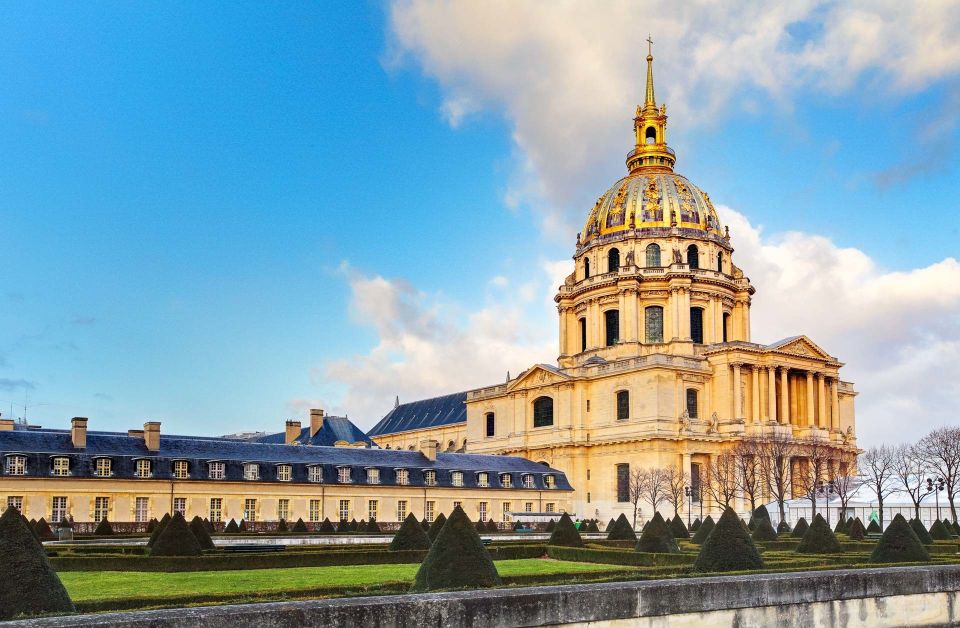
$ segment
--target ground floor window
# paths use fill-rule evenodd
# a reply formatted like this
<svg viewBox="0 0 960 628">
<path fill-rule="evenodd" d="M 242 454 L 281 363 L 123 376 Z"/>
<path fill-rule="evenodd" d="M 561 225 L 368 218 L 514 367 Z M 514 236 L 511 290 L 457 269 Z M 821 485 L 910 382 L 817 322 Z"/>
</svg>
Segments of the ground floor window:
<svg viewBox="0 0 960 628">
<path fill-rule="evenodd" d="M 23 509 L 23 496 L 8 496 L 7 501 L 7 508 L 15 508 L 22 513 Z"/>
<path fill-rule="evenodd" d="M 479 520 L 482 522 L 486 521 L 487 517 L 487 511 L 488 503 L 483 501 L 479 502 Z"/>
<path fill-rule="evenodd" d="M 402 522 L 406 518 L 407 514 L 407 500 L 399 500 L 397 503 L 397 521 Z"/>
<path fill-rule="evenodd" d="M 342 521 L 346 521 L 350 519 L 350 500 L 339 500 L 339 507 L 338 511 L 339 515 L 339 519 Z"/>
<path fill-rule="evenodd" d="M 67 496 L 56 496 L 52 498 L 51 517 L 51 523 L 59 523 L 65 520 L 68 516 L 67 509 Z"/>
<path fill-rule="evenodd" d="M 256 521 L 257 504 L 257 500 L 254 498 L 245 499 L 244 506 L 244 510 L 243 517 L 245 521 L 252 522 Z"/>
<path fill-rule="evenodd" d="M 511 511 L 511 502 L 503 502 L 503 521 L 508 521 L 509 519 L 508 515 Z"/>
<path fill-rule="evenodd" d="M 312 499 L 309 503 L 309 522 L 319 522 L 321 513 L 321 504 L 320 500 L 316 499 Z"/>
<path fill-rule="evenodd" d="M 454 509 L 458 508 L 458 507 L 462 509 L 462 502 L 460 501 L 454 501 L 453 503 L 453 507 Z"/>
<path fill-rule="evenodd" d="M 176 497 L 174 500 L 173 507 L 174 513 L 179 513 L 185 517 L 186 515 L 186 498 L 180 497 Z"/>
<path fill-rule="evenodd" d="M 378 520 L 378 500 L 368 500 L 368 520 L 372 522 Z"/>
<path fill-rule="evenodd" d="M 630 471 L 629 464 L 616 464 L 616 479 L 617 501 L 622 503 L 626 502 L 630 502 L 630 492 L 629 488 L 630 480 Z"/>
<path fill-rule="evenodd" d="M 109 497 L 96 497 L 94 504 L 94 521 L 99 522 L 108 517 L 109 511 Z"/>
<path fill-rule="evenodd" d="M 290 499 L 278 499 L 278 507 L 277 514 L 278 520 L 282 520 L 286 521 L 289 517 L 289 509 Z"/>
<path fill-rule="evenodd" d="M 533 503 L 531 502 L 526 502 L 524 508 L 525 512 L 532 512 Z"/>
<path fill-rule="evenodd" d="M 555 512 L 555 504 L 553 503 L 546 503 L 545 506 L 545 511 L 549 513 Z"/>
<path fill-rule="evenodd" d="M 136 497 L 135 502 L 135 522 L 142 523 L 149 521 L 149 498 L 145 497 Z"/>
<path fill-rule="evenodd" d="M 210 498 L 209 518 L 210 522 L 221 522 L 223 517 L 222 512 L 222 498 Z"/>
<path fill-rule="evenodd" d="M 433 501 L 427 501 L 425 507 L 425 517 L 428 522 L 433 522 L 435 517 L 434 518 L 435 502 Z"/>
</svg>

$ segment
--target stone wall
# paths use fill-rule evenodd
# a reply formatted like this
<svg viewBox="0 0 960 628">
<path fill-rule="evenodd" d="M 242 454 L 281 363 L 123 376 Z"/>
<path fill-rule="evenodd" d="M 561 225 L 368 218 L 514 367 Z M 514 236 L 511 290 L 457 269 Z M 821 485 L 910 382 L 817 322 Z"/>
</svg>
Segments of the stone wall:
<svg viewBox="0 0 960 628">
<path fill-rule="evenodd" d="M 604 626 L 704 625 L 719 626 L 871 626 L 945 626 L 960 623 L 960 565 L 807 572 L 525 588 L 211 607 L 63 617 L 11 622 L 10 626 L 117 626 L 131 628 L 227 627 L 231 628 L 297 626 L 387 626 L 394 627 L 445 626 L 522 626 L 600 624 Z"/>
</svg>

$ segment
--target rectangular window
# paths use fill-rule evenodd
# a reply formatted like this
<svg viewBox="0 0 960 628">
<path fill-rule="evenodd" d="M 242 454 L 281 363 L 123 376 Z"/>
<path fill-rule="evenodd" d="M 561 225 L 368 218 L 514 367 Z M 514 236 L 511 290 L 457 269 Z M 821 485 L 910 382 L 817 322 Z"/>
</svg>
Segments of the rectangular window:
<svg viewBox="0 0 960 628">
<path fill-rule="evenodd" d="M 346 521 L 350 519 L 350 500 L 339 500 L 339 506 L 338 511 L 340 521 Z"/>
<path fill-rule="evenodd" d="M 522 477 L 522 483 L 524 488 L 530 489 L 535 488 L 535 483 L 534 478 L 532 474 L 524 474 Z"/>
<path fill-rule="evenodd" d="M 70 476 L 70 459 L 65 457 L 57 457 L 53 459 L 52 472 L 54 476 Z"/>
<path fill-rule="evenodd" d="M 477 473 L 477 485 L 480 487 L 489 487 L 488 478 L 488 473 L 484 472 Z"/>
<path fill-rule="evenodd" d="M 691 480 L 691 484 L 692 502 L 699 503 L 701 499 L 701 465 L 698 463 L 693 463 L 690 470 Z"/>
<path fill-rule="evenodd" d="M 142 523 L 149 521 L 149 498 L 145 497 L 136 497 L 135 502 L 135 522 Z"/>
<path fill-rule="evenodd" d="M 644 319 L 645 341 L 647 344 L 663 343 L 663 307 L 659 306 L 647 306 L 644 311 L 645 321 Z"/>
<path fill-rule="evenodd" d="M 308 481 L 315 483 L 321 483 L 323 480 L 323 470 L 322 466 L 316 465 L 308 467 Z"/>
<path fill-rule="evenodd" d="M 408 470 L 404 469 L 398 469 L 396 472 L 396 481 L 397 485 L 407 485 L 409 482 L 409 477 Z"/>
<path fill-rule="evenodd" d="M 698 418 L 698 391 L 695 389 L 686 389 L 686 409 L 690 418 Z"/>
<path fill-rule="evenodd" d="M 6 473 L 9 475 L 25 475 L 26 472 L 27 460 L 26 456 L 8 456 L 6 462 Z"/>
<path fill-rule="evenodd" d="M 627 420 L 629 417 L 629 391 L 620 391 L 616 393 L 617 416 L 617 420 Z"/>
<path fill-rule="evenodd" d="M 501 488 L 512 488 L 512 478 L 511 474 L 505 474 L 500 475 Z"/>
<path fill-rule="evenodd" d="M 483 522 L 487 520 L 487 511 L 488 503 L 482 500 L 479 504 L 479 520 Z"/>
<path fill-rule="evenodd" d="M 318 499 L 311 499 L 309 503 L 309 521 L 314 523 L 320 521 L 321 509 L 321 501 Z"/>
<path fill-rule="evenodd" d="M 253 480 L 251 481 L 259 480 L 259 465 L 251 463 L 244 464 L 244 479 L 247 480 Z"/>
<path fill-rule="evenodd" d="M 427 501 L 425 505 L 425 517 L 428 522 L 433 522 L 435 517 L 434 518 L 435 501 Z"/>
<path fill-rule="evenodd" d="M 186 508 L 187 502 L 186 498 L 180 497 L 175 497 L 173 501 L 173 507 L 174 513 L 179 513 L 184 516 L 186 516 Z"/>
<path fill-rule="evenodd" d="M 141 478 L 150 478 L 152 474 L 151 461 L 144 459 L 140 459 L 136 461 L 136 477 Z"/>
<path fill-rule="evenodd" d="M 451 482 L 454 487 L 463 487 L 463 473 L 460 471 L 453 471 L 451 474 Z"/>
<path fill-rule="evenodd" d="M 67 508 L 67 496 L 56 496 L 52 498 L 51 509 L 51 524 L 58 524 L 66 519 L 68 515 Z"/>
<path fill-rule="evenodd" d="M 585 318 L 580 318 L 579 323 L 580 337 L 581 351 L 587 351 L 587 324 Z"/>
<path fill-rule="evenodd" d="M 277 465 L 277 481 L 290 481 L 292 476 L 292 469 L 291 465 Z"/>
<path fill-rule="evenodd" d="M 367 484 L 380 484 L 380 476 L 379 469 L 375 468 L 367 469 Z"/>
<path fill-rule="evenodd" d="M 698 307 L 692 307 L 690 310 L 690 328 L 692 341 L 696 344 L 703 344 L 703 309 Z"/>
<path fill-rule="evenodd" d="M 402 522 L 407 516 L 407 500 L 398 500 L 397 505 L 397 521 Z"/>
<path fill-rule="evenodd" d="M 524 507 L 524 511 L 529 513 L 533 511 L 533 503 L 531 502 L 526 502 Z"/>
<path fill-rule="evenodd" d="M 722 319 L 722 336 L 723 342 L 728 342 L 728 333 L 730 313 L 724 313 Z"/>
<path fill-rule="evenodd" d="M 252 522 L 256 521 L 257 507 L 257 500 L 254 498 L 247 498 L 244 502 L 244 510 L 243 517 L 245 521 Z"/>
<path fill-rule="evenodd" d="M 619 341 L 619 314 L 618 310 L 608 310 L 604 312 L 606 336 L 606 346 L 611 346 L 616 345 Z"/>
<path fill-rule="evenodd" d="M 277 514 L 278 520 L 283 520 L 285 521 L 289 519 L 290 515 L 289 511 L 290 501 L 289 499 L 279 499 L 278 501 Z"/>
<path fill-rule="evenodd" d="M 508 515 L 511 511 L 511 502 L 503 502 L 503 521 L 508 521 L 509 519 Z"/>
<path fill-rule="evenodd" d="M 351 467 L 338 467 L 338 483 L 352 483 Z"/>
<path fill-rule="evenodd" d="M 630 469 L 629 464 L 616 464 L 616 478 L 617 502 L 626 503 L 630 502 Z"/>
<path fill-rule="evenodd" d="M 378 521 L 378 500 L 368 500 L 368 521 Z"/>
<path fill-rule="evenodd" d="M 424 481 L 427 486 L 432 486 L 436 485 L 436 471 L 432 470 L 428 470 L 424 472 Z"/>
<path fill-rule="evenodd" d="M 97 458 L 95 461 L 95 467 L 94 474 L 98 477 L 110 477 L 112 474 L 112 460 L 108 458 Z"/>
<path fill-rule="evenodd" d="M 94 521 L 98 523 L 109 515 L 109 507 L 110 501 L 109 497 L 95 497 L 94 508 Z"/>
<path fill-rule="evenodd" d="M 187 479 L 189 476 L 189 465 L 187 461 L 183 460 L 179 460 L 173 462 L 173 475 L 175 479 Z"/>
<path fill-rule="evenodd" d="M 549 502 L 545 504 L 545 508 L 546 512 L 550 513 L 555 512 L 555 504 Z"/>
<path fill-rule="evenodd" d="M 209 462 L 209 478 L 215 480 L 221 480 L 225 478 L 225 463 L 221 462 Z"/>
<path fill-rule="evenodd" d="M 554 475 L 549 474 L 544 476 L 544 484 L 547 489 L 552 489 L 556 488 L 556 480 Z"/>
<path fill-rule="evenodd" d="M 23 509 L 23 496 L 8 496 L 7 501 L 7 508 L 15 508 L 21 512 L 22 515 Z"/>
<path fill-rule="evenodd" d="M 221 522 L 223 518 L 222 507 L 222 498 L 211 498 L 209 508 L 209 518 L 210 522 Z"/>
<path fill-rule="evenodd" d="M 491 412 L 485 414 L 486 426 L 486 437 L 493 437 L 495 434 L 495 414 Z"/>
</svg>

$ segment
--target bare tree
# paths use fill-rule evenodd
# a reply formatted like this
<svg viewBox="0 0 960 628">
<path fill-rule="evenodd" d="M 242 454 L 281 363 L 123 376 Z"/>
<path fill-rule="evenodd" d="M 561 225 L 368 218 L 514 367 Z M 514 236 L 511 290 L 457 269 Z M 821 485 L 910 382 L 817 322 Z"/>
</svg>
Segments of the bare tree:
<svg viewBox="0 0 960 628">
<path fill-rule="evenodd" d="M 763 487 L 762 476 L 762 470 L 758 453 L 759 447 L 755 439 L 749 438 L 737 442 L 730 452 L 734 458 L 736 487 L 749 500 L 751 513 L 757 509 L 757 500 Z"/>
<path fill-rule="evenodd" d="M 714 457 L 709 464 L 707 471 L 708 478 L 707 487 L 708 493 L 714 501 L 725 509 L 730 507 L 737 494 L 736 469 L 736 457 L 727 451 Z"/>
<path fill-rule="evenodd" d="M 636 521 L 640 509 L 639 505 L 642 500 L 651 504 L 654 514 L 662 502 L 666 500 L 668 496 L 666 476 L 666 470 L 659 468 L 634 469 L 630 481 L 630 499 L 634 506 L 634 528 L 636 528 Z"/>
<path fill-rule="evenodd" d="M 860 486 L 860 482 L 857 471 L 857 455 L 853 452 L 841 452 L 830 462 L 828 474 L 832 481 L 833 486 L 840 501 L 840 518 L 845 521 L 847 517 L 847 507 L 856 489 Z"/>
<path fill-rule="evenodd" d="M 680 466 L 673 465 L 664 470 L 664 481 L 667 500 L 673 507 L 675 516 L 678 516 L 680 507 L 683 503 L 684 494 L 684 490 L 688 483 L 689 479 Z"/>
<path fill-rule="evenodd" d="M 876 496 L 878 503 L 881 530 L 884 525 L 884 500 L 897 490 L 895 482 L 896 475 L 895 468 L 895 450 L 887 445 L 881 445 L 867 450 L 861 457 L 861 468 L 865 478 L 865 482 Z"/>
<path fill-rule="evenodd" d="M 637 518 L 640 508 L 639 504 L 645 495 L 647 477 L 644 469 L 634 469 L 630 475 L 629 482 L 629 498 L 634 507 L 633 520 L 633 528 L 636 529 L 637 523 Z"/>
<path fill-rule="evenodd" d="M 761 476 L 769 494 L 777 502 L 781 521 L 786 520 L 785 503 L 791 496 L 791 475 L 790 462 L 796 451 L 796 445 L 792 438 L 780 434 L 770 433 L 755 440 L 760 467 Z"/>
<path fill-rule="evenodd" d="M 797 483 L 803 495 L 811 501 L 811 519 L 817 515 L 817 498 L 819 490 L 829 481 L 829 473 L 832 462 L 833 453 L 826 440 L 821 438 L 810 438 L 802 443 L 799 447 L 798 455 L 803 457 L 795 471 Z"/>
<path fill-rule="evenodd" d="M 953 521 L 957 522 L 956 499 L 957 495 L 960 491 L 960 428 L 952 427 L 936 428 L 921 439 L 917 445 L 919 452 L 925 459 L 931 470 L 944 480 L 945 487 Z"/>
<path fill-rule="evenodd" d="M 915 518 L 920 519 L 920 506 L 923 498 L 929 495 L 931 491 L 927 490 L 924 477 L 930 468 L 924 456 L 916 445 L 903 444 L 896 447 L 894 451 L 894 472 L 899 485 L 899 491 L 908 494 L 915 508 Z"/>
</svg>

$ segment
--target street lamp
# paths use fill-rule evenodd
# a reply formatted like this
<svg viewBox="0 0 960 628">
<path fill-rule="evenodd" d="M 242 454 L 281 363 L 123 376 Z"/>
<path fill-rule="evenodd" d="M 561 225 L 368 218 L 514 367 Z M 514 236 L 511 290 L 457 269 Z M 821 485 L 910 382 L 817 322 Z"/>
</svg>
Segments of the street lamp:
<svg viewBox="0 0 960 628">
<path fill-rule="evenodd" d="M 831 481 L 824 484 L 823 480 L 816 483 L 816 493 L 819 494 L 824 495 L 825 500 L 826 520 L 828 527 L 830 523 L 829 500 L 834 491 L 834 483 Z"/>
<path fill-rule="evenodd" d="M 937 520 L 940 521 L 939 494 L 940 491 L 944 490 L 945 484 L 944 478 L 939 477 L 935 480 L 931 478 L 927 478 L 927 485 L 928 493 L 936 491 L 935 500 L 936 498 L 936 504 Z M 935 482 L 937 486 L 933 486 Z"/>
<path fill-rule="evenodd" d="M 684 493 L 687 499 L 687 509 L 688 521 L 687 526 L 689 530 L 691 524 L 690 519 L 690 513 L 692 502 L 692 488 L 689 486 L 684 486 Z"/>
</svg>

